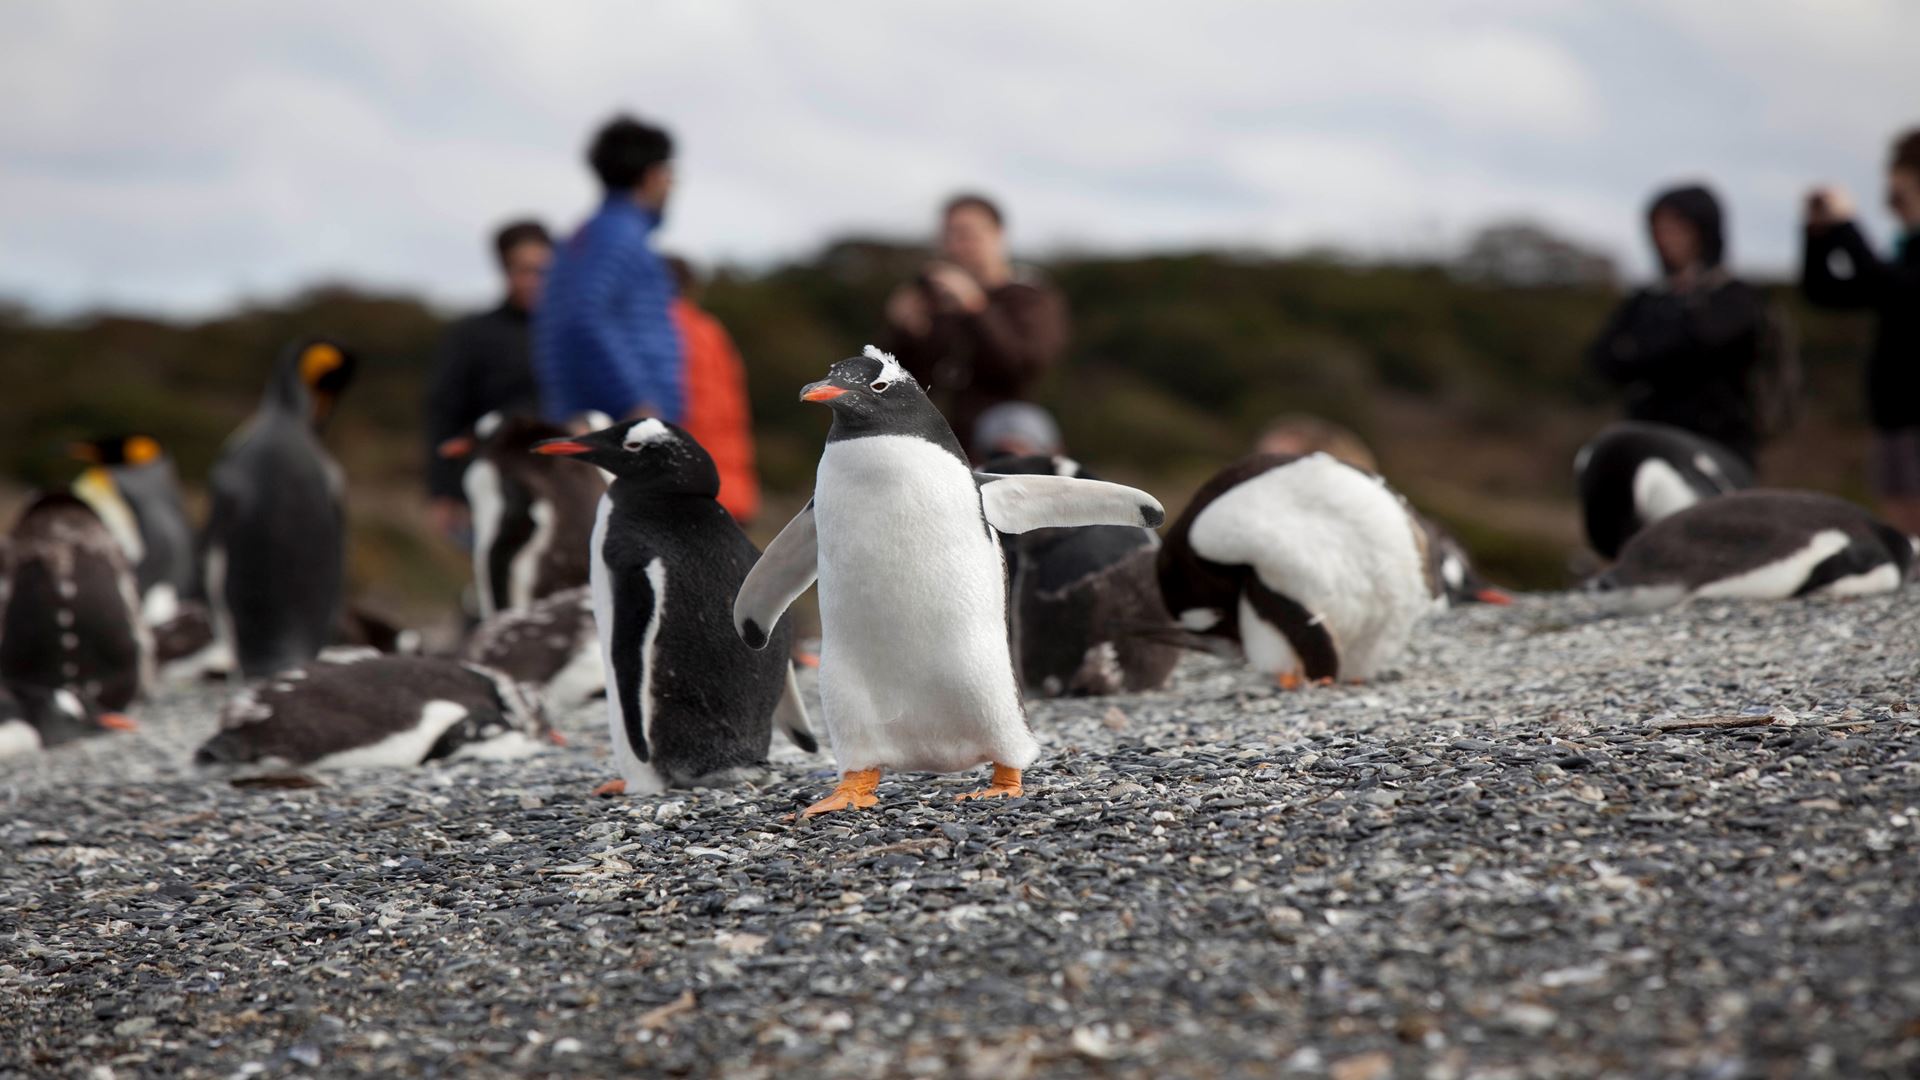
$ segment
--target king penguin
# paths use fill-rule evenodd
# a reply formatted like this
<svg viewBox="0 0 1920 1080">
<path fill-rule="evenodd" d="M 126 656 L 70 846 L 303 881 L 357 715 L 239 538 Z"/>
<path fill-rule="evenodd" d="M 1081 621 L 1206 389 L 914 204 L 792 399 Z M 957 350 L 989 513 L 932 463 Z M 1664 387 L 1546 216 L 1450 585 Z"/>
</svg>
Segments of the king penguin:
<svg viewBox="0 0 1920 1080">
<path fill-rule="evenodd" d="M 258 409 L 227 443 L 211 474 L 212 508 L 205 536 L 204 582 L 217 638 L 246 678 L 259 678 L 312 659 L 328 642 L 342 607 L 345 569 L 344 476 L 317 437 L 354 365 L 350 354 L 332 342 L 312 339 L 289 347 L 280 358 Z"/>
<path fill-rule="evenodd" d="M 133 563 L 142 600 L 143 617 L 150 626 L 159 626 L 178 616 L 182 602 L 198 597 L 194 530 L 188 518 L 175 465 L 157 440 L 145 434 L 78 442 L 70 448 L 71 455 L 88 466 L 73 485 L 74 493 L 92 506 L 113 531 Z"/>
<path fill-rule="evenodd" d="M 124 708 L 153 684 L 154 653 L 151 635 L 140 615 L 140 603 L 134 574 L 119 544 L 93 510 L 75 496 L 57 493 L 42 495 L 22 512 L 10 536 L 12 568 L 10 593 L 0 625 L 0 680 L 33 686 L 71 689 L 111 710 Z"/>
<path fill-rule="evenodd" d="M 1586 534 L 1595 552 L 1606 559 L 1615 559 L 1631 536 L 1656 521 L 1705 499 L 1754 486 L 1753 472 L 1743 460 L 1716 442 L 1668 425 L 1640 422 L 1619 422 L 1605 428 L 1577 452 L 1575 470 Z"/>
<path fill-rule="evenodd" d="M 1023 771 L 1040 752 L 1027 724 L 1008 639 L 1007 582 L 999 534 L 1084 525 L 1158 526 L 1165 512 L 1150 495 L 1124 486 L 1055 475 L 998 476 L 973 472 L 955 435 L 915 380 L 891 356 L 869 345 L 864 355 L 834 363 L 825 379 L 804 387 L 800 400 L 827 404 L 833 416 L 812 499 L 772 542 L 740 589 L 733 620 L 744 641 L 765 649 L 788 605 L 818 578 L 822 634 L 820 684 L 825 722 L 842 779 L 834 793 L 805 809 L 804 816 L 874 805 L 881 769 L 947 772 L 993 763 L 992 785 L 961 798 L 1020 796 Z"/>
<path fill-rule="evenodd" d="M 1168 610 L 1189 631 L 1238 640 L 1250 665 L 1273 676 L 1284 689 L 1295 689 L 1307 682 L 1362 681 L 1378 673 L 1398 657 L 1419 620 L 1439 605 L 1443 591 L 1426 550 L 1427 534 L 1408 505 L 1381 478 L 1320 452 L 1302 456 L 1259 454 L 1230 465 L 1202 486 L 1168 533 L 1159 560 L 1160 583 Z"/>
<path fill-rule="evenodd" d="M 775 722 L 804 751 L 817 749 L 791 668 L 787 637 L 772 654 L 748 650 L 730 629 L 729 606 L 758 552 L 718 501 L 719 475 L 708 453 L 682 429 L 659 419 L 645 419 L 582 435 L 546 441 L 534 447 L 539 454 L 564 457 L 605 470 L 616 478 L 599 502 L 590 544 L 592 607 L 609 690 L 606 715 L 620 778 L 601 787 L 600 793 L 654 794 L 673 786 L 720 782 L 730 774 L 765 763 Z"/>
</svg>

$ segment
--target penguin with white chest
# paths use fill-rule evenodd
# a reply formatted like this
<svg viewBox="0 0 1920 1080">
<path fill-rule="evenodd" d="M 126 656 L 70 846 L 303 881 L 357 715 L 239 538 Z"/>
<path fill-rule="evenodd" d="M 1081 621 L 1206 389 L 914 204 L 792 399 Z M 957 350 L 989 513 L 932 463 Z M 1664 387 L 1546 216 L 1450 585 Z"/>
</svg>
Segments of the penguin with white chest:
<svg viewBox="0 0 1920 1080">
<path fill-rule="evenodd" d="M 1021 795 L 1023 771 L 1040 752 L 1027 724 L 1008 639 L 1006 575 L 999 535 L 1052 526 L 1113 525 L 1156 526 L 1165 515 L 1151 495 L 1118 485 L 1054 475 L 1000 476 L 975 473 L 948 425 L 913 378 L 889 355 L 869 346 L 864 356 L 834 363 L 826 378 L 803 389 L 801 400 L 827 404 L 834 414 L 811 502 L 776 536 L 739 591 L 733 622 L 746 642 L 765 649 L 788 605 L 818 578 L 822 634 L 820 684 L 825 721 L 842 781 L 832 794 L 804 810 L 805 816 L 874 805 L 881 769 L 952 772 L 992 763 L 993 784 L 961 798 Z"/>
<path fill-rule="evenodd" d="M 102 710 L 96 702 L 81 693 L 66 687 L 53 688 L 0 682 L 0 760 L 22 756 L 107 732 L 137 730 L 137 725 L 128 717 Z"/>
<path fill-rule="evenodd" d="M 351 355 L 330 341 L 310 341 L 294 345 L 282 354 L 258 410 L 228 441 L 211 474 L 212 508 L 205 539 L 204 580 L 216 636 L 245 678 L 259 678 L 313 659 L 329 642 L 343 606 L 346 546 L 343 474 L 316 435 L 354 367 Z"/>
<path fill-rule="evenodd" d="M 116 534 L 134 565 L 146 622 L 156 627 L 177 617 L 182 603 L 199 596 L 195 533 L 187 515 L 176 468 L 158 441 L 147 435 L 129 435 L 74 444 L 69 453 L 88 466 L 73 485 L 73 493 L 90 504 Z"/>
<path fill-rule="evenodd" d="M 1669 425 L 1640 422 L 1619 422 L 1606 427 L 1576 454 L 1575 471 L 1586 534 L 1596 554 L 1613 560 L 1632 536 L 1653 523 L 1705 499 L 1752 487 L 1755 481 L 1751 468 L 1737 455 L 1711 440 Z"/>
<path fill-rule="evenodd" d="M 154 682 L 153 642 L 143 619 L 135 576 L 118 542 L 92 509 L 74 496 L 48 493 L 29 505 L 17 521 L 10 537 L 12 569 L 9 595 L 0 628 L 0 681 L 48 688 L 70 688 L 110 709 L 123 709 Z"/>
<path fill-rule="evenodd" d="M 720 478 L 710 456 L 683 430 L 659 419 L 646 419 L 583 435 L 537 443 L 536 453 L 563 457 L 608 471 L 615 479 L 600 501 L 590 545 L 592 606 L 607 684 L 608 723 L 620 779 L 603 786 L 600 793 L 655 794 L 669 787 L 712 783 L 766 762 L 775 723 L 804 751 L 817 750 L 789 661 L 790 633 L 768 654 L 749 649 L 733 634 L 729 606 L 759 553 L 717 499 Z"/>
<path fill-rule="evenodd" d="M 1434 608 L 1442 591 L 1426 551 L 1427 535 L 1404 500 L 1376 476 L 1318 452 L 1305 456 L 1258 454 L 1231 465 L 1204 484 L 1167 534 L 1158 565 L 1166 608 L 1187 630 L 1239 641 L 1249 664 L 1275 678 L 1283 688 L 1295 689 L 1309 682 L 1362 681 L 1385 669 L 1404 648 L 1419 620 Z"/>
</svg>

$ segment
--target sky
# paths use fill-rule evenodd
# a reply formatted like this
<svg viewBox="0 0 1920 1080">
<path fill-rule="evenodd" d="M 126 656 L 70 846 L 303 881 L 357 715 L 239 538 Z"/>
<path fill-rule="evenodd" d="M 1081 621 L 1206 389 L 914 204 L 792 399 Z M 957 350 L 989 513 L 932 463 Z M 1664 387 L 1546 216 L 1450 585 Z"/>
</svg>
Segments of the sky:
<svg viewBox="0 0 1920 1080">
<path fill-rule="evenodd" d="M 1816 180 L 1848 185 L 1878 240 L 1891 241 L 1881 175 L 1891 135 L 1920 123 L 1920 4 L 1907 0 L 1422 0 L 1134 3 L 1116 0 L 747 3 L 724 0 L 542 4 L 400 0 L 383 3 L 46 3 L 9 4 L 0 59 L 0 296 L 56 313 L 107 307 L 189 317 L 332 280 L 417 292 L 449 308 L 488 302 L 497 288 L 485 245 L 492 226 L 526 213 L 568 230 L 599 198 L 581 157 L 594 126 L 619 109 L 659 122 L 675 132 L 681 184 L 660 241 L 704 264 L 801 258 L 838 235 L 925 236 L 941 198 L 959 188 L 986 190 L 1003 201 L 1021 254 L 1233 248 L 1284 252 L 1327 245 L 1378 258 L 1446 255 L 1485 222 L 1526 218 L 1609 250 L 1634 275 L 1649 269 L 1640 220 L 1648 194 L 1667 181 L 1707 179 L 1730 203 L 1732 259 L 1750 272 L 1786 273 L 1797 257 L 1799 200 Z"/>
</svg>

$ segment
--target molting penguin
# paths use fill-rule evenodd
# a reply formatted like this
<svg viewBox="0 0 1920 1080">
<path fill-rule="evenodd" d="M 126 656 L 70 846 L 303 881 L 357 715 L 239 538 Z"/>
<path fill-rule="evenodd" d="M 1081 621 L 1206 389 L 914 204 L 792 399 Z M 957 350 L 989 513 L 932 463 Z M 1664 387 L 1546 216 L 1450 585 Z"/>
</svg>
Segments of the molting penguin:
<svg viewBox="0 0 1920 1080">
<path fill-rule="evenodd" d="M 142 619 L 135 577 L 122 549 L 95 512 L 77 498 L 64 494 L 47 494 L 30 504 L 15 524 L 11 537 L 13 567 L 10 594 L 0 626 L 0 680 L 36 686 L 72 688 L 109 709 L 123 709 L 153 683 L 153 640 Z"/>
<path fill-rule="evenodd" d="M 1161 600 L 1155 567 L 1160 541 L 1154 530 L 1135 526 L 1094 526 L 1072 529 L 1042 528 L 1003 538 L 1010 582 L 1012 639 L 1026 691 L 1046 696 L 1097 695 L 1156 689 L 1164 685 L 1177 663 L 1182 649 L 1164 639 L 1171 621 Z M 1098 480 L 1074 460 L 1063 456 L 1034 455 L 998 458 L 984 466 L 983 472 L 1005 475 L 1054 475 Z"/>
<path fill-rule="evenodd" d="M 818 577 L 822 630 L 820 685 L 827 728 L 842 778 L 835 792 L 804 810 L 806 816 L 873 804 L 881 769 L 950 772 L 993 763 L 992 786 L 961 798 L 1021 795 L 1023 771 L 1040 751 L 1028 727 L 1009 649 L 1005 566 L 998 535 L 1048 527 L 1103 525 L 1156 526 L 1165 515 L 1151 495 L 1118 485 L 1053 475 L 999 476 L 973 473 L 954 434 L 914 379 L 889 355 L 869 346 L 864 356 L 834 363 L 825 379 L 804 387 L 801 400 L 828 404 L 834 414 L 812 499 L 775 539 L 740 589 L 733 620 L 744 640 L 763 649 L 788 605 Z"/>
<path fill-rule="evenodd" d="M 500 612 L 477 627 L 461 649 L 461 659 L 502 672 L 522 684 L 538 686 L 550 711 L 570 709 L 602 695 L 605 689 L 605 668 L 595 630 L 592 591 L 587 586 L 547 596 L 523 610 Z"/>
<path fill-rule="evenodd" d="M 82 693 L 68 688 L 49 688 L 24 684 L 0 684 L 0 760 L 33 753 L 39 750 L 110 731 L 136 730 L 134 722 L 121 715 L 102 711 L 96 703 Z"/>
<path fill-rule="evenodd" d="M 280 358 L 259 408 L 227 444 L 211 473 L 212 509 L 206 533 L 204 581 L 218 639 L 233 654 L 244 677 L 257 678 L 309 660 L 328 643 L 341 609 L 345 567 L 344 478 L 315 435 L 353 369 L 351 355 L 328 341 L 308 341 L 289 348 Z"/>
<path fill-rule="evenodd" d="M 199 591 L 194 532 L 186 513 L 175 465 L 156 440 L 142 434 L 73 444 L 71 455 L 89 466 L 74 483 L 72 492 L 90 504 L 115 533 L 135 568 L 145 620 L 153 627 L 177 616 L 181 602 L 196 597 Z"/>
<path fill-rule="evenodd" d="M 1415 518 L 1425 534 L 1430 575 L 1438 580 L 1443 590 L 1442 601 L 1447 607 L 1476 603 L 1504 606 L 1513 603 L 1511 595 L 1487 581 L 1477 570 L 1464 546 L 1447 530 L 1432 518 L 1416 512 Z"/>
<path fill-rule="evenodd" d="M 590 572 L 588 550 L 598 502 L 606 487 L 599 474 L 528 453 L 537 442 L 566 436 L 568 431 L 538 418 L 491 413 L 481 418 L 471 435 L 452 438 L 438 448 L 442 457 L 471 459 L 462 478 L 473 520 L 473 566 L 480 614 L 483 619 L 500 611 L 524 609 L 545 596 L 587 584 Z"/>
<path fill-rule="evenodd" d="M 1910 575 L 1920 543 L 1850 502 L 1815 493 L 1757 490 L 1730 494 L 1691 506 L 1656 522 L 1628 541 L 1615 565 L 1592 582 L 1594 589 L 1612 593 L 1625 610 L 1649 610 L 1693 598 L 1781 599 L 1809 595 L 1859 595 L 1897 590 Z"/>
<path fill-rule="evenodd" d="M 1160 583 L 1167 608 L 1185 629 L 1239 641 L 1249 663 L 1291 690 L 1306 681 L 1363 680 L 1382 670 L 1402 651 L 1419 619 L 1434 608 L 1441 591 L 1425 549 L 1427 535 L 1403 500 L 1378 477 L 1318 452 L 1307 456 L 1253 455 L 1228 467 L 1204 484 L 1168 533 L 1159 560 Z"/>
<path fill-rule="evenodd" d="M 1742 459 L 1717 443 L 1673 426 L 1642 422 L 1623 422 L 1610 425 L 1580 449 L 1574 465 L 1587 536 L 1594 550 L 1605 559 L 1617 558 L 1625 542 L 1647 525 L 1704 499 L 1751 487 L 1755 480 L 1751 469 Z"/>
<path fill-rule="evenodd" d="M 234 696 L 221 714 L 221 731 L 200 747 L 194 759 L 200 765 L 270 764 L 279 767 L 411 766 L 438 759 L 480 758 L 502 760 L 526 756 L 560 740 L 551 732 L 536 696 L 495 671 L 447 659 L 407 656 L 383 656 L 366 649 L 330 650 L 313 663 L 287 670 Z"/>
<path fill-rule="evenodd" d="M 656 418 L 538 444 L 540 454 L 566 457 L 611 472 L 616 478 L 599 503 L 591 543 L 591 591 L 602 660 L 610 683 L 607 704 L 609 730 L 621 779 L 604 786 L 602 792 L 657 793 L 669 786 L 716 782 L 730 772 L 766 762 L 774 722 L 803 750 L 816 750 L 791 667 L 786 636 L 773 654 L 751 651 L 731 632 L 728 609 L 758 553 L 717 499 L 720 478 L 708 453 L 681 429 Z"/>
</svg>

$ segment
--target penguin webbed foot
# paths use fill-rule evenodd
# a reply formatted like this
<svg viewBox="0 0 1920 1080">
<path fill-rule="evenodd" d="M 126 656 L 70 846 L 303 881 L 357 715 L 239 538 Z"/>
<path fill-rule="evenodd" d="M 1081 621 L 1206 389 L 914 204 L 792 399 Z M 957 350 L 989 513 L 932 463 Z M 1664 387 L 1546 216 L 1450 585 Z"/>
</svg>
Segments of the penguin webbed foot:
<svg viewBox="0 0 1920 1080">
<path fill-rule="evenodd" d="M 616 778 L 605 782 L 594 789 L 592 795 L 600 797 L 608 797 L 624 795 L 627 789 L 627 784 L 624 779 Z"/>
<path fill-rule="evenodd" d="M 827 813 L 850 809 L 862 809 L 874 806 L 878 801 L 876 793 L 881 773 L 879 769 L 849 771 L 843 774 L 839 784 L 831 794 L 806 808 L 799 816 L 803 820 Z"/>
<path fill-rule="evenodd" d="M 957 802 L 991 798 L 1018 798 L 1023 796 L 1022 770 L 996 763 L 993 767 L 992 781 L 988 787 L 972 792 L 964 793 L 956 797 Z"/>
</svg>

